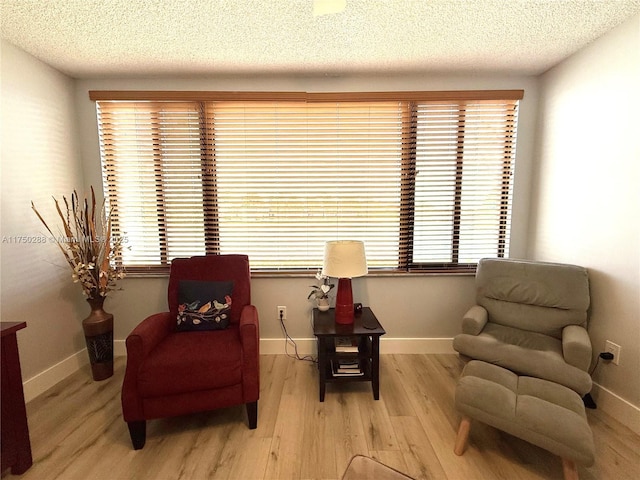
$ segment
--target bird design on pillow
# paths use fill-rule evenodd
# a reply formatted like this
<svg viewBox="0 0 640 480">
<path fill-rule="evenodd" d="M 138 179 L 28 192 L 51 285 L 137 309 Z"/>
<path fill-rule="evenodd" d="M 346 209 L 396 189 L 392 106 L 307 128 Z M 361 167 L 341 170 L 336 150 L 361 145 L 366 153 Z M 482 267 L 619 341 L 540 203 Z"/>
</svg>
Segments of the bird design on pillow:
<svg viewBox="0 0 640 480">
<path fill-rule="evenodd" d="M 183 303 L 178 306 L 178 312 L 177 321 L 178 325 L 188 322 L 198 326 L 204 322 L 214 322 L 218 324 L 227 319 L 232 302 L 231 296 L 226 295 L 223 303 L 216 300 L 209 301 L 200 306 L 201 301 L 196 301 L 189 303 Z"/>
</svg>

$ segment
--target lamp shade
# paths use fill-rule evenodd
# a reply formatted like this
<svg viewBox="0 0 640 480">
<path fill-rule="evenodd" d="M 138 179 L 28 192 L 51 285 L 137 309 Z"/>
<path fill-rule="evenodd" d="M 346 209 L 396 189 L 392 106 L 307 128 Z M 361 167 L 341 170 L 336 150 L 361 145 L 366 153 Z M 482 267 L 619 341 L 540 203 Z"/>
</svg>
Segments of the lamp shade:
<svg viewBox="0 0 640 480">
<path fill-rule="evenodd" d="M 350 240 L 341 240 L 326 242 L 323 269 L 323 275 L 336 278 L 353 278 L 363 276 L 368 273 L 364 244 L 362 241 Z"/>
<path fill-rule="evenodd" d="M 366 275 L 368 271 L 363 241 L 344 240 L 342 241 L 331 241 L 326 243 L 322 275 L 339 279 L 336 301 L 335 314 L 335 321 L 339 324 L 352 324 L 354 321 L 354 312 L 353 297 L 351 285 L 351 278 L 358 277 Z"/>
</svg>

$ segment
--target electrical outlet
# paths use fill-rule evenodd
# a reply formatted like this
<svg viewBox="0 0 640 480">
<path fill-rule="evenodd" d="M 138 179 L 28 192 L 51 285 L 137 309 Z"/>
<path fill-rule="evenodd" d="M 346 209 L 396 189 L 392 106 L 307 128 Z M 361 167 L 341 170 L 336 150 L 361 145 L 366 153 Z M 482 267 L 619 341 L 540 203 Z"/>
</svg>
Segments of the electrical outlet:
<svg viewBox="0 0 640 480">
<path fill-rule="evenodd" d="M 614 357 L 612 361 L 615 365 L 618 365 L 620 360 L 621 346 L 614 343 L 608 340 L 605 343 L 605 351 L 611 353 L 615 356 Z"/>
<path fill-rule="evenodd" d="M 285 306 L 277 306 L 277 312 L 276 314 L 278 319 L 280 319 L 281 311 L 282 313 L 282 320 L 286 320 L 287 318 L 287 307 Z"/>
</svg>

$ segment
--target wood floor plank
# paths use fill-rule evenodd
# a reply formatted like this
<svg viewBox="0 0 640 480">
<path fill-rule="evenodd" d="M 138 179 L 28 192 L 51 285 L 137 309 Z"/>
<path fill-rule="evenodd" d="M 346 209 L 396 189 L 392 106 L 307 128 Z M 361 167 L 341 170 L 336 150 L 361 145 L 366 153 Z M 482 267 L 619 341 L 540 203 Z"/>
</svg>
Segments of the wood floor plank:
<svg viewBox="0 0 640 480">
<path fill-rule="evenodd" d="M 260 374 L 260 383 L 261 387 L 258 405 L 258 418 L 261 436 L 268 438 L 272 438 L 277 420 L 277 415 L 286 379 L 287 371 L 291 362 L 285 355 L 261 355 Z"/>
<path fill-rule="evenodd" d="M 372 394 L 360 394 L 359 404 L 362 421 L 368 446 L 370 450 L 399 450 L 400 448 L 392 423 L 391 419 L 388 414 L 387 406 L 384 399 L 374 400 Z"/>
<path fill-rule="evenodd" d="M 406 468 L 405 472 L 409 475 L 415 478 L 423 478 L 436 480 L 441 479 L 446 480 L 447 476 L 442 467 L 427 435 L 417 417 L 408 417 L 393 417 L 392 420 L 397 437 L 405 460 Z"/>
<path fill-rule="evenodd" d="M 116 358 L 114 377 L 102 382 L 93 382 L 88 368 L 78 371 L 29 403 L 27 409 L 34 464 L 24 475 L 14 477 L 9 470 L 2 473 L 2 480 L 165 480 L 234 480 L 339 479 L 354 454 L 368 455 L 418 479 L 491 479 L 562 479 L 561 460 L 546 451 L 485 425 L 473 422 L 468 447 L 463 457 L 452 453 L 459 419 L 453 403 L 456 382 L 464 363 L 457 355 L 381 355 L 380 401 L 373 400 L 369 383 L 328 384 L 324 403 L 319 402 L 317 366 L 282 355 L 261 356 L 261 393 L 257 430 L 248 430 L 244 406 L 148 422 L 147 446 L 137 452 L 132 449 L 126 423 L 122 420 L 120 394 L 126 359 Z M 581 480 L 640 479 L 640 437 L 600 410 L 587 410 L 596 446 L 596 463 L 591 467 L 577 466 Z"/>
<path fill-rule="evenodd" d="M 402 379 L 400 366 L 396 355 L 391 354 L 389 355 L 384 355 L 383 359 L 380 363 L 380 379 L 385 388 L 382 389 L 381 396 L 384 400 L 387 407 L 389 416 L 416 416 L 415 411 L 403 384 Z"/>
<path fill-rule="evenodd" d="M 297 388 L 299 381 L 299 370 L 292 359 L 287 369 L 285 386 L 279 406 L 277 416 L 277 421 L 272 439 L 270 452 L 265 473 L 266 478 L 276 478 L 284 480 L 300 478 L 300 467 L 304 451 L 299 448 L 302 443 L 303 436 L 304 410 L 304 395 L 302 401 L 299 395 L 301 391 Z"/>
<path fill-rule="evenodd" d="M 341 385 L 325 397 L 325 403 L 331 406 L 331 414 L 326 418 L 331 427 L 331 433 L 334 450 L 336 468 L 334 476 L 340 478 L 345 467 L 354 455 L 369 455 L 369 450 L 366 439 L 366 435 L 357 398 L 353 395 L 359 392 L 362 396 L 369 393 L 364 383 L 348 384 Z"/>
<path fill-rule="evenodd" d="M 337 469 L 336 464 L 336 452 L 333 426 L 329 419 L 336 415 L 337 402 L 326 401 L 320 403 L 317 391 L 316 368 L 315 364 L 307 364 L 311 367 L 305 369 L 307 374 L 303 377 L 307 379 L 300 394 L 303 399 L 304 413 L 302 445 L 305 446 L 300 467 L 300 479 L 328 479 L 335 478 Z"/>
</svg>

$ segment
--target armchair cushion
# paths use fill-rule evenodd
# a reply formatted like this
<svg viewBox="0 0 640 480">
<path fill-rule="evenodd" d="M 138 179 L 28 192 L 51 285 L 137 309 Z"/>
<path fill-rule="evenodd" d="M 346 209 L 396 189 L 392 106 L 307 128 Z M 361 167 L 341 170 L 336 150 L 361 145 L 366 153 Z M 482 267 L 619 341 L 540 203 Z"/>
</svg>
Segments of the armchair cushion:
<svg viewBox="0 0 640 480">
<path fill-rule="evenodd" d="M 233 281 L 226 282 L 218 281 L 211 282 L 192 280 L 180 280 L 178 288 L 178 302 L 177 331 L 189 331 L 220 330 L 228 327 L 232 302 Z"/>
<path fill-rule="evenodd" d="M 234 325 L 223 331 L 186 332 L 167 336 L 147 357 L 138 374 L 138 392 L 144 397 L 153 397 L 166 396 L 195 391 L 215 389 L 241 383 L 242 379 L 242 360 L 238 326 Z"/>
<path fill-rule="evenodd" d="M 556 338 L 539 333 L 523 331 L 516 328 L 494 324 L 489 322 L 479 335 L 459 334 L 454 339 L 454 349 L 469 357 L 501 366 L 519 374 L 545 379 L 564 385 L 583 395 L 589 392 L 592 386 L 592 380 L 587 372 L 565 362 L 563 355 L 562 342 Z"/>
</svg>

